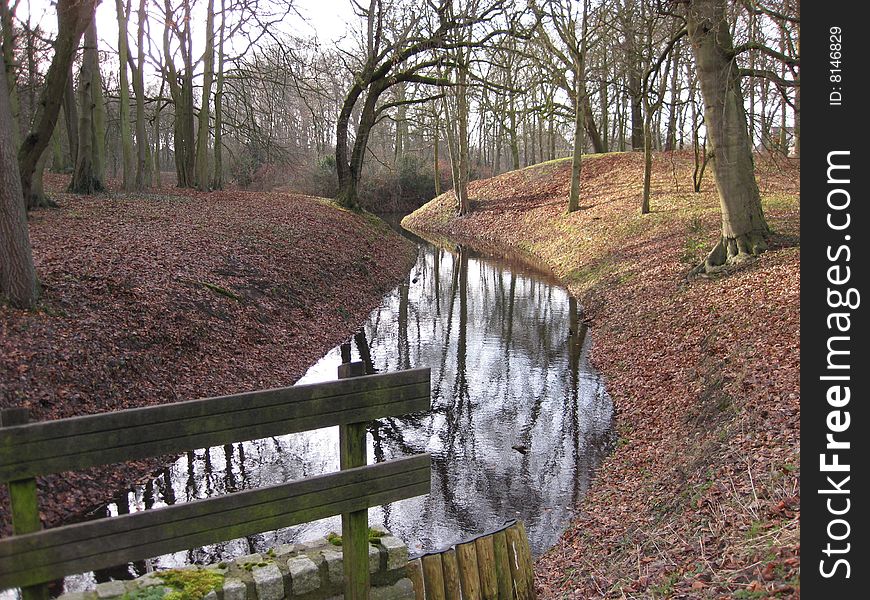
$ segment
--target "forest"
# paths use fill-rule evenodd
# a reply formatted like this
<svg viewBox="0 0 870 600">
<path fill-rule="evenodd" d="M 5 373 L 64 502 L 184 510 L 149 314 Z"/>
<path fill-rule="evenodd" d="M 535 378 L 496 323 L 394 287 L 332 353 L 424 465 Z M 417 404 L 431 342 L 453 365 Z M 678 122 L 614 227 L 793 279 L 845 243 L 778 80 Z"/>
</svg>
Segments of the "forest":
<svg viewBox="0 0 870 600">
<path fill-rule="evenodd" d="M 352 334 L 397 281 L 407 347 L 414 248 L 371 214 L 438 237 L 443 253 L 467 243 L 497 256 L 514 249 L 546 265 L 571 295 L 569 337 L 577 333 L 577 313 L 594 328 L 593 364 L 603 372 L 616 407 L 614 453 L 590 493 L 600 507 L 585 514 L 586 537 L 577 523 L 536 566 L 538 595 L 556 598 L 577 586 L 585 597 L 745 594 L 750 597 L 799 595 L 799 444 L 798 315 L 801 124 L 800 0 L 226 0 L 0 0 L 3 84 L 0 91 L 0 408 L 27 406 L 33 417 L 53 419 L 294 382 L 327 350 Z M 87 490 L 88 478 L 58 483 L 42 517 L 45 525 L 59 523 L 108 494 Z M 440 285 L 441 253 L 430 259 L 439 316 L 444 289 L 458 290 L 464 324 L 468 278 L 465 249 Z M 97 476 L 121 489 L 156 469 L 151 463 Z M 585 552 L 612 556 L 612 567 L 584 567 Z M 668 421 L 675 418 L 695 437 L 689 452 Z M 612 510 L 624 519 L 609 533 L 597 511 Z M 500 282 L 497 303 L 516 300 L 512 278 L 509 301 Z M 760 418 L 756 410 L 768 396 L 776 400 Z M 597 429 L 596 462 L 606 445 Z M 607 488 L 631 498 L 619 505 Z M 572 346 L 571 365 L 579 364 L 579 346 Z M 701 565 L 708 543 L 715 558 Z M 474 404 L 466 386 L 457 397 Z M 10 525 L 0 506 L 0 531 Z"/>
<path fill-rule="evenodd" d="M 715 134 L 726 136 L 728 144 L 800 156 L 799 4 L 794 2 L 609 2 L 587 3 L 543 2 L 520 6 L 504 0 L 413 4 L 375 1 L 347 7 L 358 17 L 337 45 L 283 32 L 285 23 L 300 18 L 292 3 L 272 2 L 116 2 L 117 38 L 103 39 L 97 29 L 96 2 L 59 1 L 56 6 L 56 24 L 18 1 L 3 5 L 3 56 L 8 89 L 9 137 L 28 210 L 52 204 L 42 187 L 45 172 L 71 173 L 70 191 L 89 194 L 104 189 L 109 178 L 119 179 L 123 190 L 142 190 L 171 178 L 173 185 L 207 191 L 230 185 L 258 189 L 285 187 L 383 211 L 440 194 L 445 185 L 457 189 L 458 212 L 468 212 L 467 181 L 571 154 L 579 170 L 583 152 L 644 151 L 690 149 L 695 153 L 696 186 L 707 166 Z M 704 93 L 709 104 L 739 103 L 733 122 L 716 123 L 718 111 L 704 111 Z M 715 174 L 739 190 L 752 167 L 747 149 L 737 175 Z M 755 207 L 751 229 L 764 230 L 763 217 Z M 576 185 L 569 199 L 569 211 L 577 206 L 580 190 Z M 649 188 L 646 184 L 640 210 L 648 210 Z M 714 38 L 705 34 L 711 23 L 723 34 Z"/>
</svg>

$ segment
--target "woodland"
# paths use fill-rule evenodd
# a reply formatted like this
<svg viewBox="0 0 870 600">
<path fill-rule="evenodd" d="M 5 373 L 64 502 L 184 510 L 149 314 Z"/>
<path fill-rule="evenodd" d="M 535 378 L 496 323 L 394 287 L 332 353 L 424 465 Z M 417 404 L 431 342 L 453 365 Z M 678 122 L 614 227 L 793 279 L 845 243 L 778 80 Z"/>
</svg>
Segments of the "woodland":
<svg viewBox="0 0 870 600">
<path fill-rule="evenodd" d="M 723 234 L 706 259 L 705 270 L 763 251 L 767 230 L 753 177 L 753 148 L 800 155 L 799 4 L 790 0 L 771 2 L 709 0 L 700 2 L 623 1 L 510 3 L 504 0 L 410 3 L 375 1 L 347 6 L 357 18 L 347 36 L 334 46 L 281 32 L 283 24 L 298 17 L 292 2 L 213 0 L 115 2 L 118 38 L 100 41 L 95 0 L 61 0 L 56 3 L 56 26 L 17 0 L 2 5 L 3 59 L 8 93 L 3 107 L 4 185 L 2 292 L 17 306 L 34 306 L 38 281 L 31 265 L 23 211 L 52 205 L 42 186 L 46 171 L 71 172 L 69 191 L 87 194 L 105 189 L 109 176 L 118 177 L 125 192 L 162 184 L 168 170 L 175 186 L 208 191 L 231 185 L 264 189 L 280 186 L 336 198 L 344 207 L 357 208 L 364 197 L 374 209 L 406 197 L 422 199 L 441 193 L 443 169 L 456 192 L 459 215 L 470 211 L 468 180 L 571 154 L 575 170 L 567 211 L 576 210 L 580 196 L 579 176 L 583 152 L 643 151 L 648 164 L 653 151 L 692 148 L 699 181 L 714 151 L 723 156 L 711 165 L 723 203 Z M 649 211 L 649 183 L 645 184 L 639 210 Z"/>
<path fill-rule="evenodd" d="M 334 37 L 316 33 L 328 18 L 305 0 L 62 0 L 51 3 L 0 0 L 4 84 L 0 87 L 0 348 L 2 407 L 27 404 L 47 418 L 153 403 L 158 392 L 197 394 L 237 373 L 249 385 L 295 377 L 368 309 L 354 292 L 377 298 L 408 266 L 408 248 L 367 214 L 410 214 L 411 225 L 449 235 L 465 235 L 528 251 L 547 262 L 611 337 L 597 349 L 599 365 L 621 388 L 622 417 L 638 441 L 604 470 L 594 509 L 579 524 L 538 567 L 539 594 L 556 597 L 666 596 L 675 591 L 700 596 L 733 592 L 799 596 L 799 492 L 781 492 L 781 474 L 792 478 L 799 426 L 797 362 L 800 118 L 800 0 L 349 0 L 339 8 L 348 28 Z M 676 482 L 693 491 L 715 474 L 738 478 L 747 465 L 712 441 L 726 434 L 778 476 L 770 509 L 745 522 L 723 509 L 710 518 L 724 523 L 697 547 L 690 535 L 715 491 L 741 505 L 759 501 L 753 476 L 723 491 L 713 485 L 690 497 L 692 517 L 633 546 L 626 541 L 654 520 L 647 498 L 670 502 Z M 117 363 L 111 327 L 159 331 L 133 380 L 147 384 L 131 394 L 128 366 Z M 189 328 L 205 339 L 217 292 L 233 307 L 220 317 L 222 342 L 205 374 L 183 347 Z M 771 394 L 777 399 L 770 419 L 709 417 L 696 402 Z M 252 298 L 288 324 L 280 348 L 289 362 L 261 350 L 262 331 L 232 331 L 232 319 L 263 320 L 247 303 Z M 53 482 L 64 489 L 42 520 L 60 522 L 79 504 L 96 501 L 75 482 Z M 669 423 L 678 407 L 688 408 L 698 442 L 685 465 L 667 456 L 688 456 Z M 752 521 L 779 532 L 772 552 L 733 549 Z M 89 369 L 106 397 L 98 406 L 75 391 L 75 379 Z M 238 294 L 205 279 L 217 268 L 256 283 Z M 264 371 L 235 362 L 236 344 L 271 362 Z M 257 272 L 216 263 L 221 251 L 249 260 Z M 92 357 L 64 353 L 55 339 L 92 345 Z M 584 552 L 613 557 L 612 567 L 590 566 Z M 715 560 L 692 572 L 709 543 Z M 624 304 L 633 310 L 616 317 L 604 307 Z M 335 223 L 323 214 L 324 205 L 342 211 Z M 662 552 L 652 539 L 667 539 L 674 549 Z M 272 302 L 278 279 L 284 300 Z"/>
</svg>

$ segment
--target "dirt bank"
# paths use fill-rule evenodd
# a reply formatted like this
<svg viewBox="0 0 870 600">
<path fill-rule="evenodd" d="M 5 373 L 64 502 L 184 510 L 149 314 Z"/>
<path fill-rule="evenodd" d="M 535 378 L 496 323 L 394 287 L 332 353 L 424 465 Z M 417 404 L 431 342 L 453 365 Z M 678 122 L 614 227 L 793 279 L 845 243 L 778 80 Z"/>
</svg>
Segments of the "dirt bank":
<svg viewBox="0 0 870 600">
<path fill-rule="evenodd" d="M 643 157 L 637 154 L 611 154 L 587 158 L 583 167 L 581 211 L 565 215 L 571 162 L 554 161 L 471 184 L 472 215 L 455 219 L 452 193 L 441 195 L 402 222 L 414 229 L 483 240 L 525 250 L 550 265 L 582 302 L 593 328 L 593 362 L 604 374 L 617 408 L 618 447 L 601 468 L 573 523 L 554 548 L 536 563 L 538 593 L 544 598 L 799 597 L 799 453 L 800 413 L 799 362 L 800 340 L 799 162 L 758 158 L 758 177 L 768 222 L 774 230 L 770 251 L 740 270 L 725 276 L 686 281 L 686 275 L 718 238 L 720 217 L 716 193 L 709 173 L 699 194 L 692 190 L 693 159 L 687 154 L 659 154 L 654 161 L 652 214 L 639 215 Z"/>
</svg>

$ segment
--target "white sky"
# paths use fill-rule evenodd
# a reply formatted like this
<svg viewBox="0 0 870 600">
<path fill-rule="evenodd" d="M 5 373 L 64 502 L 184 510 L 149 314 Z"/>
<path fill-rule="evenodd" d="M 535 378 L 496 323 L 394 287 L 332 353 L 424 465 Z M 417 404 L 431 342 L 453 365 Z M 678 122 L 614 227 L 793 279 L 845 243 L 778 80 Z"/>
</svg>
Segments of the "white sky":
<svg viewBox="0 0 870 600">
<path fill-rule="evenodd" d="M 349 23 L 356 19 L 349 0 L 292 0 L 294 6 L 299 14 L 292 12 L 286 17 L 284 25 L 287 32 L 306 37 L 317 36 L 322 44 L 328 44 L 337 41 L 347 29 Z M 50 32 L 56 31 L 56 14 L 49 0 L 21 0 L 17 13 L 19 20 L 27 21 L 29 15 L 33 24 L 40 22 L 44 30 Z M 117 49 L 117 25 L 115 0 L 102 0 L 97 8 L 97 25 L 102 49 Z M 194 19 L 193 37 L 195 54 L 202 49 L 205 32 L 205 23 L 204 19 Z M 204 13 L 206 4 L 205 0 L 195 0 L 195 5 Z M 158 9 L 162 4 L 161 0 L 148 0 L 150 6 Z M 152 35 L 159 34 L 159 29 L 152 24 Z M 131 42 L 135 42 L 135 32 L 128 32 Z M 137 10 L 138 2 L 134 1 L 133 11 Z"/>
</svg>

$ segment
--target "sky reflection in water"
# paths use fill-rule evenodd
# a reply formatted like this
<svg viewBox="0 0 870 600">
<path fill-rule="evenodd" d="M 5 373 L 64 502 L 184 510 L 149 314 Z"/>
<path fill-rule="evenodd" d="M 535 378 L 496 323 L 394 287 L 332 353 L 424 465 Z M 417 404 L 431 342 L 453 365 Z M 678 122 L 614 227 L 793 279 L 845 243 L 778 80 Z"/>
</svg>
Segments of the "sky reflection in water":
<svg viewBox="0 0 870 600">
<path fill-rule="evenodd" d="M 421 452 L 432 454 L 432 494 L 370 509 L 370 524 L 387 528 L 408 543 L 412 553 L 439 548 L 516 518 L 524 520 L 535 556 L 552 546 L 571 518 L 571 507 L 584 496 L 592 473 L 611 447 L 613 408 L 600 376 L 586 363 L 589 342 L 577 302 L 557 283 L 520 265 L 483 257 L 466 249 L 446 250 L 421 241 L 417 261 L 406 280 L 386 296 L 343 353 L 366 363 L 369 373 L 429 366 L 432 370 L 432 412 L 372 422 L 368 437 L 370 462 Z M 338 470 L 338 432 L 336 427 L 187 453 L 150 483 L 132 491 L 94 516 L 133 511 L 248 489 Z M 216 561 L 262 550 L 281 543 L 308 540 L 340 529 L 340 516 L 167 556 L 150 561 L 66 579 L 67 592 L 87 588 L 97 581 L 134 577 L 147 569 Z M 335 379 L 343 348 L 337 346 L 313 366 L 298 383 L 311 383 Z"/>
</svg>

